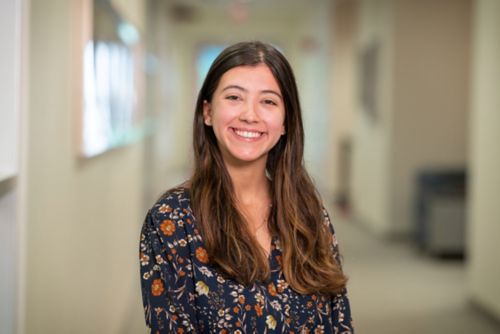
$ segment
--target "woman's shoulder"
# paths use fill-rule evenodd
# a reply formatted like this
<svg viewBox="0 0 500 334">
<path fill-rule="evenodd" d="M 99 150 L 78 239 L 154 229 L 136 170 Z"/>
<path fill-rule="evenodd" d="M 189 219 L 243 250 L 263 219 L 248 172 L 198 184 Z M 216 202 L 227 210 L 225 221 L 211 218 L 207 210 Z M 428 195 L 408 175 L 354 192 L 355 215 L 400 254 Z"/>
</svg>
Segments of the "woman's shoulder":
<svg viewBox="0 0 500 334">
<path fill-rule="evenodd" d="M 174 213 L 180 210 L 183 211 L 190 210 L 190 194 L 189 189 L 185 185 L 181 185 L 170 189 L 164 192 L 158 199 L 154 204 L 149 211 L 154 216 L 167 214 L 168 213 Z"/>
<path fill-rule="evenodd" d="M 189 194 L 189 188 L 183 184 L 167 190 L 163 193 L 149 210 L 149 215 L 154 219 L 159 220 L 169 218 L 174 218 L 185 215 L 192 211 L 190 206 L 191 202 Z"/>
<path fill-rule="evenodd" d="M 147 234 L 148 231 L 158 236 L 165 241 L 172 241 L 183 238 L 188 234 L 192 234 L 194 229 L 194 220 L 191 212 L 189 188 L 182 185 L 168 190 L 162 195 L 148 211 L 143 227 L 143 231 Z"/>
</svg>

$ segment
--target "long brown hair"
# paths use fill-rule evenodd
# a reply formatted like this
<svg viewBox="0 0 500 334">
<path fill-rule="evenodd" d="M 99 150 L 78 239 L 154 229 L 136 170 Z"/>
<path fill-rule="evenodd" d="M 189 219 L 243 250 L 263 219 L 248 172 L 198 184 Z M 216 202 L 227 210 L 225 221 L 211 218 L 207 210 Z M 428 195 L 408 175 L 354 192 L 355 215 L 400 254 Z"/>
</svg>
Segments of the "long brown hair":
<svg viewBox="0 0 500 334">
<path fill-rule="evenodd" d="M 262 63 L 268 66 L 278 83 L 284 100 L 286 132 L 269 153 L 266 168 L 271 180 L 272 207 L 268 221 L 268 227 L 272 235 L 278 236 L 282 253 L 282 271 L 291 288 L 301 293 L 318 293 L 335 294 L 345 287 L 346 279 L 337 260 L 332 254 L 332 240 L 319 196 L 305 169 L 303 160 L 304 136 L 299 98 L 295 80 L 291 67 L 285 57 L 273 46 L 260 42 L 242 42 L 226 48 L 216 59 L 209 70 L 198 96 L 193 127 L 194 163 L 194 173 L 190 181 L 191 205 L 211 261 L 226 275 L 246 285 L 269 279 L 270 269 L 264 252 L 248 229 L 245 219 L 237 208 L 232 182 L 224 163 L 212 128 L 204 124 L 203 113 L 204 100 L 210 102 L 223 74 L 232 68 L 239 66 L 255 66 Z"/>
</svg>

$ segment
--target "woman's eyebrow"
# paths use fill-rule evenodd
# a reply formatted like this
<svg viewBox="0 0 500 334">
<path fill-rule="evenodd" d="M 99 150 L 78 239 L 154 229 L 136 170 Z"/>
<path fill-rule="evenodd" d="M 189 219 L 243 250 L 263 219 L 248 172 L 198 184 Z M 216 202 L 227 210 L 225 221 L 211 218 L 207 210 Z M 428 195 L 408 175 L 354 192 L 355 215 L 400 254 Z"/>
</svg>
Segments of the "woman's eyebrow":
<svg viewBox="0 0 500 334">
<path fill-rule="evenodd" d="M 282 101 L 282 97 L 281 94 L 280 94 L 277 92 L 273 90 L 262 90 L 261 93 L 268 93 L 273 94 L 280 98 Z"/>
<path fill-rule="evenodd" d="M 229 89 L 235 89 L 240 90 L 245 92 L 249 91 L 248 90 L 240 86 L 236 85 L 229 85 L 225 87 L 221 90 L 224 91 L 225 91 Z"/>
<path fill-rule="evenodd" d="M 245 88 L 238 85 L 228 85 L 221 90 L 224 91 L 231 89 L 236 89 L 244 92 L 248 92 L 249 91 Z M 282 99 L 282 95 L 277 92 L 269 89 L 270 90 L 263 90 L 259 92 L 262 93 L 268 93 L 273 94 Z"/>
</svg>

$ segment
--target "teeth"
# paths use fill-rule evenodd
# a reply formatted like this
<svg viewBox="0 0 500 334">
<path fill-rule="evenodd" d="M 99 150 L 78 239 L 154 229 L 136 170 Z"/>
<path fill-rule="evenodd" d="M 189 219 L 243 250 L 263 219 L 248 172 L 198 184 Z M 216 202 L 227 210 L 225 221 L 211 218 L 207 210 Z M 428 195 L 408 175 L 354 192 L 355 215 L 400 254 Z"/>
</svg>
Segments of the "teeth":
<svg viewBox="0 0 500 334">
<path fill-rule="evenodd" d="M 242 137 L 249 138 L 256 138 L 261 136 L 261 133 L 259 132 L 253 132 L 247 131 L 235 130 L 235 133 L 240 136 Z"/>
</svg>

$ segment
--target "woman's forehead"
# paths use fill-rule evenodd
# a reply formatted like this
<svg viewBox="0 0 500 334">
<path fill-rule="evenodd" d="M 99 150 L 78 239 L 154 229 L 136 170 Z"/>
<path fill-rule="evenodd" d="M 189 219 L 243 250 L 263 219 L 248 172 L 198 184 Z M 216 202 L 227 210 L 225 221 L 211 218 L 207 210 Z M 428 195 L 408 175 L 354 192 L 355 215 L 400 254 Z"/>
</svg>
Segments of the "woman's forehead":
<svg viewBox="0 0 500 334">
<path fill-rule="evenodd" d="M 239 89 L 243 91 L 264 91 L 275 92 L 281 96 L 281 90 L 279 84 L 274 75 L 268 66 L 264 64 L 252 65 L 254 66 L 247 65 L 234 67 L 224 73 L 220 79 L 218 84 L 216 90 L 221 91 L 231 88 Z"/>
</svg>

